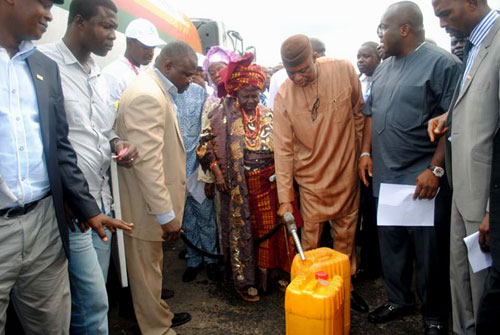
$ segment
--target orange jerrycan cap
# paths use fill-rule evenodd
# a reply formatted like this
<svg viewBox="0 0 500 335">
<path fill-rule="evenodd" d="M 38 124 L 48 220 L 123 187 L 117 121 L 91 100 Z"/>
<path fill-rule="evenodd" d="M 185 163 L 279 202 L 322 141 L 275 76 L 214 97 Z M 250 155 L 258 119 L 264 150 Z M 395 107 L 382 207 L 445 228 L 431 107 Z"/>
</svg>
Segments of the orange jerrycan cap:
<svg viewBox="0 0 500 335">
<path fill-rule="evenodd" d="M 315 274 L 315 278 L 317 279 L 328 280 L 329 278 L 329 276 L 327 272 L 321 271 L 317 271 Z"/>
</svg>

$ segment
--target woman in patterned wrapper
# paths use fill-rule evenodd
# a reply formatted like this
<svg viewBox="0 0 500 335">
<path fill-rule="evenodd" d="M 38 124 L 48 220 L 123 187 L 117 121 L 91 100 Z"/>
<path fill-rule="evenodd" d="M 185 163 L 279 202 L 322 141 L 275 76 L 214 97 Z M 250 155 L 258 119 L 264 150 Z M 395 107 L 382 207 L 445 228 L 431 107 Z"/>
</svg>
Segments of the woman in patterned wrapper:
<svg viewBox="0 0 500 335">
<path fill-rule="evenodd" d="M 230 61 L 239 59 L 239 55 L 232 51 L 219 46 L 213 46 L 208 51 L 203 62 L 202 69 L 207 75 L 209 86 L 212 91 L 208 96 L 203 107 L 201 125 L 203 130 L 208 124 L 208 115 L 217 108 L 224 98 L 219 98 L 217 94 L 217 85 L 222 82 L 219 73 Z M 199 180 L 205 183 L 205 193 L 208 198 L 214 198 L 214 202 L 216 211 L 217 223 L 217 229 L 219 233 L 219 245 L 222 245 L 221 236 L 222 227 L 221 222 L 225 220 L 228 216 L 229 210 L 229 194 L 216 191 L 214 177 L 211 171 L 204 171 L 201 167 L 198 172 Z"/>
<path fill-rule="evenodd" d="M 274 155 L 271 137 L 272 133 L 272 111 L 260 104 L 259 96 L 264 86 L 265 75 L 260 66 L 251 64 L 255 55 L 248 53 L 238 60 L 229 62 L 228 66 L 219 72 L 221 80 L 218 86 L 218 97 L 227 97 L 208 116 L 208 125 L 203 129 L 197 151 L 197 155 L 204 170 L 211 170 L 215 177 L 215 182 L 219 192 L 227 195 L 229 199 L 228 214 L 221 223 L 222 237 L 222 248 L 231 266 L 235 288 L 244 300 L 252 302 L 260 300 L 257 285 L 256 268 L 259 273 L 260 290 L 267 291 L 267 281 L 271 269 L 280 269 L 282 278 L 284 273 L 289 273 L 291 264 L 295 251 L 291 237 L 287 234 L 285 226 L 280 224 L 277 217 L 278 202 L 276 185 L 274 181 Z M 271 237 L 255 246 L 253 242 L 270 233 Z M 300 217 L 295 218 L 300 227 L 302 221 Z M 281 286 L 286 287 L 286 282 L 280 280 Z"/>
</svg>

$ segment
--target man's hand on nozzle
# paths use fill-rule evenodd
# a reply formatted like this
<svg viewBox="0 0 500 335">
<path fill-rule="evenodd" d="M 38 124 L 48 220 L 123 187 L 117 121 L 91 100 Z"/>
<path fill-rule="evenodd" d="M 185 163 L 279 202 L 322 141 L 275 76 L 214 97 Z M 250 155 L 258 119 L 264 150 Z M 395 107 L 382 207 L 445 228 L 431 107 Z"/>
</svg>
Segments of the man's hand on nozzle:
<svg viewBox="0 0 500 335">
<path fill-rule="evenodd" d="M 292 203 L 288 202 L 289 203 L 281 203 L 278 212 L 278 216 L 282 217 L 283 218 L 285 212 L 289 212 L 293 214 L 294 213 Z"/>
</svg>

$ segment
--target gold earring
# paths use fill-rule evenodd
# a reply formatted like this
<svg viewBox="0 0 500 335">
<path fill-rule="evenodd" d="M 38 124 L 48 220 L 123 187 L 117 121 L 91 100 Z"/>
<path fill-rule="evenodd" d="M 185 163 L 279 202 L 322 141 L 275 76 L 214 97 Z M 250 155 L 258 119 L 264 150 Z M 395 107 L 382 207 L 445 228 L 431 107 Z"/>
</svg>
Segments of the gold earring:
<svg viewBox="0 0 500 335">
<path fill-rule="evenodd" d="M 240 106 L 239 100 L 237 97 L 235 104 L 235 108 L 238 109 Z"/>
</svg>

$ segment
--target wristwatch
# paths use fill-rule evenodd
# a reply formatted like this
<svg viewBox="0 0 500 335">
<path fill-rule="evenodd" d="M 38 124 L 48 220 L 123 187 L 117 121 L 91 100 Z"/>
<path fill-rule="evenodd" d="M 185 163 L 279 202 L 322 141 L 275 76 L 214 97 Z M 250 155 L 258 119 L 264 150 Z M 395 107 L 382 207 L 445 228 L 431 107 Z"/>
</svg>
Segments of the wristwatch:
<svg viewBox="0 0 500 335">
<path fill-rule="evenodd" d="M 445 172 L 443 168 L 438 166 L 428 165 L 428 167 L 427 168 L 431 170 L 436 177 L 440 178 L 444 176 Z"/>
</svg>

